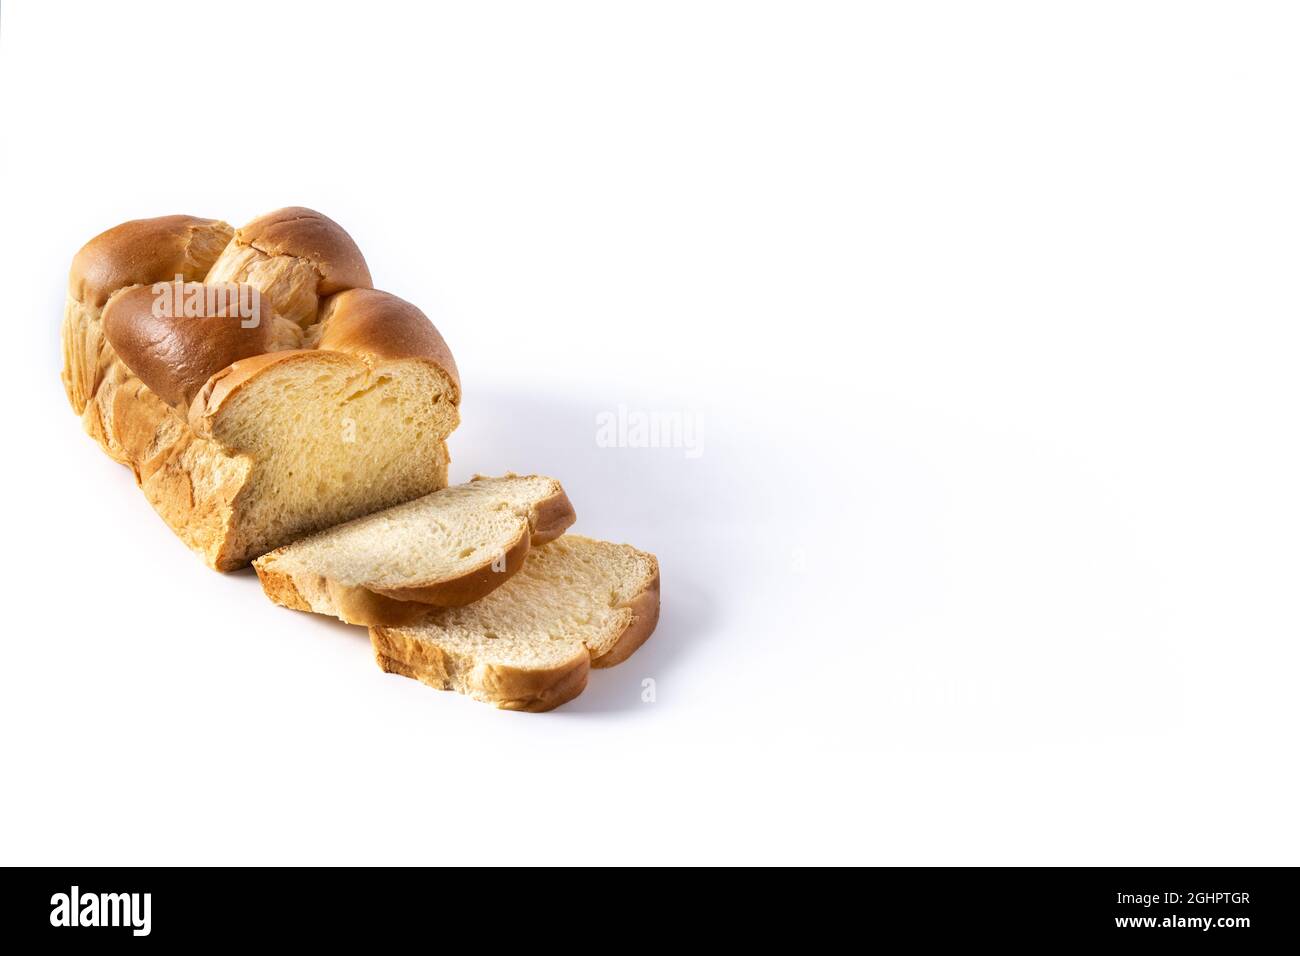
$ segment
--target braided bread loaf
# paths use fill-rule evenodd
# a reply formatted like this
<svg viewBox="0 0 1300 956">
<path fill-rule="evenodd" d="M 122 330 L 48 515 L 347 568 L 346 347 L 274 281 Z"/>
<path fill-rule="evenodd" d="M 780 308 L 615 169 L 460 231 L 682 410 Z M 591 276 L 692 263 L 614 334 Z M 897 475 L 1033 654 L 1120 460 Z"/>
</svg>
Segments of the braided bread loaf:
<svg viewBox="0 0 1300 956">
<path fill-rule="evenodd" d="M 91 239 L 73 260 L 63 329 L 64 387 L 85 428 L 110 456 L 131 468 L 148 500 L 180 538 L 217 570 L 232 569 L 305 534 L 429 493 L 447 483 L 446 438 L 457 425 L 460 388 L 456 365 L 442 337 L 417 307 L 372 287 L 369 269 L 352 239 L 333 220 L 310 210 L 290 207 L 259 218 L 237 231 L 223 222 L 179 215 L 127 222 Z M 253 317 L 233 304 L 254 304 Z"/>
</svg>

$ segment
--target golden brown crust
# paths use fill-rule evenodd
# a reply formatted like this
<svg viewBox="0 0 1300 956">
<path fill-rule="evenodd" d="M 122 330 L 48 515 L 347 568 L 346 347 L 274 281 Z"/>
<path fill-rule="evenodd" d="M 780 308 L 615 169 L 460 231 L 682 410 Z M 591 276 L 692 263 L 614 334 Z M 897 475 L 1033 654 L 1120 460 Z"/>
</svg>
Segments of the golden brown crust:
<svg viewBox="0 0 1300 956">
<path fill-rule="evenodd" d="M 116 460 L 130 468 L 148 501 L 184 542 L 218 570 L 229 570 L 243 563 L 232 551 L 233 502 L 246 481 L 250 464 L 247 458 L 229 456 L 217 445 L 196 436 L 179 415 L 138 380 L 120 361 L 114 361 L 82 415 L 83 427 Z"/>
<path fill-rule="evenodd" d="M 439 690 L 454 690 L 479 701 L 492 704 L 501 709 L 537 713 L 549 711 L 577 697 L 585 688 L 590 668 L 589 655 L 579 652 L 565 663 L 549 668 L 523 669 L 498 665 L 476 665 L 472 662 L 458 661 L 436 646 L 426 645 L 418 649 L 409 648 L 399 635 L 383 627 L 372 627 L 369 632 L 376 660 L 381 670 L 414 679 Z"/>
<path fill-rule="evenodd" d="M 100 313 L 103 306 L 116 291 L 136 285 L 173 280 L 178 273 L 186 280 L 203 277 L 234 232 L 225 222 L 186 216 L 171 216 L 125 223 L 92 239 L 77 253 L 70 271 L 69 290 L 62 333 L 64 360 L 61 376 L 71 405 L 77 414 L 83 414 L 116 356 L 104 337 Z"/>
<path fill-rule="evenodd" d="M 71 296 L 94 308 L 102 308 L 112 293 L 129 286 L 172 280 L 178 273 L 188 280 L 202 279 L 234 233 L 233 227 L 223 221 L 179 215 L 125 222 L 100 234 L 84 245 L 74 258 L 70 272 L 69 291 Z"/>
<path fill-rule="evenodd" d="M 538 503 L 531 516 L 532 524 L 531 544 L 536 547 L 560 537 L 576 520 L 576 513 L 566 493 L 560 488 L 558 493 Z"/>
<path fill-rule="evenodd" d="M 371 278 L 363 257 L 350 236 L 333 221 L 312 210 L 295 207 L 277 211 L 258 218 L 237 231 L 205 277 L 207 283 L 247 283 L 258 288 L 279 315 L 304 330 L 318 323 L 321 300 L 327 295 L 353 287 L 370 288 Z"/>
<path fill-rule="evenodd" d="M 334 221 L 320 213 L 304 207 L 286 207 L 256 218 L 238 230 L 234 238 L 237 243 L 250 246 L 269 256 L 285 256 L 307 260 L 315 265 L 321 277 L 317 292 L 322 296 L 353 288 L 369 288 L 372 284 L 371 275 L 362 253 L 348 233 Z"/>
<path fill-rule="evenodd" d="M 642 590 L 626 605 L 632 612 L 631 620 L 616 642 L 608 651 L 592 660 L 592 668 L 609 668 L 626 660 L 650 637 L 658 623 L 660 608 L 660 578 L 657 559 L 651 556 L 654 566 L 652 575 Z"/>
<path fill-rule="evenodd" d="M 291 576 L 262 567 L 256 560 L 253 565 L 265 593 L 275 604 L 292 609 L 308 612 L 312 610 L 311 606 L 298 590 Z"/>
<path fill-rule="evenodd" d="M 456 386 L 458 403 L 460 384 L 459 373 L 449 348 L 439 332 L 421 310 L 397 296 L 373 289 L 352 289 L 333 296 L 322 305 L 318 349 L 344 352 L 362 357 L 371 363 L 402 358 L 424 358 L 439 366 Z"/>
<path fill-rule="evenodd" d="M 144 384 L 170 406 L 184 410 L 212 376 L 241 359 L 266 353 L 298 337 L 296 326 L 278 319 L 268 307 L 264 308 L 255 326 L 250 327 L 239 317 L 235 299 L 224 295 L 216 297 L 213 315 L 194 316 L 158 314 L 159 295 L 154 286 L 138 286 L 113 295 L 103 312 L 104 334 L 118 356 Z M 176 296 L 205 293 L 214 287 L 190 282 L 178 289 L 175 284 L 166 283 Z M 250 299 L 257 299 L 256 290 L 243 285 Z"/>
<path fill-rule="evenodd" d="M 383 623 L 393 626 L 411 624 L 428 611 L 427 606 L 392 599 L 361 588 L 348 588 L 316 575 L 291 575 L 278 570 L 273 565 L 258 559 L 253 565 L 266 595 L 276 604 L 299 611 L 312 612 L 324 607 L 334 609 L 327 612 L 349 623 L 363 625 Z"/>
<path fill-rule="evenodd" d="M 585 690 L 590 672 L 590 663 L 579 658 L 566 668 L 558 668 L 551 671 L 507 672 L 503 669 L 497 669 L 489 686 L 495 695 L 492 702 L 498 709 L 532 713 L 548 712 L 576 698 Z"/>
<path fill-rule="evenodd" d="M 233 236 L 233 229 L 223 221 L 186 216 L 169 216 L 124 223 L 95 237 L 78 252 L 71 269 L 68 305 L 62 334 L 65 359 L 63 377 L 73 407 L 81 416 L 84 428 L 111 457 L 130 468 L 147 499 L 187 545 L 199 551 L 214 567 L 233 566 L 221 548 L 230 524 L 230 503 L 241 485 L 247 464 L 225 456 L 217 447 L 194 436 L 180 415 L 152 392 L 123 364 L 105 335 L 101 309 L 119 290 L 173 280 L 179 274 L 183 280 L 201 279 Z"/>
</svg>

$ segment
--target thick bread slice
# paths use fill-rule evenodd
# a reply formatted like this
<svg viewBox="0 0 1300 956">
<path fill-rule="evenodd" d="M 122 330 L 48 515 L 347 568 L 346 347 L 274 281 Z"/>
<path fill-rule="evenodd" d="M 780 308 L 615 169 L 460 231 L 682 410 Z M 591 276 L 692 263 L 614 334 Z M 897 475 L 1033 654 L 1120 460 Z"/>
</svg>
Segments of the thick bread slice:
<svg viewBox="0 0 1300 956">
<path fill-rule="evenodd" d="M 336 616 L 345 622 L 365 625 L 410 623 L 429 611 L 431 606 L 454 607 L 475 602 L 506 582 L 523 564 L 530 547 L 556 538 L 575 521 L 575 513 L 559 482 L 547 477 L 507 475 L 500 478 L 477 477 L 467 484 L 446 488 L 415 500 L 331 528 L 277 549 L 253 562 L 264 589 L 273 602 L 292 608 Z"/>
<path fill-rule="evenodd" d="M 504 709 L 538 712 L 549 710 L 577 696 L 585 688 L 589 667 L 609 667 L 628 658 L 652 633 L 659 615 L 659 569 L 655 556 L 627 546 L 569 534 L 532 551 L 518 574 L 479 602 L 461 608 L 435 609 L 411 626 L 374 626 L 369 631 L 377 661 L 383 670 L 413 678 L 438 689 L 453 690 Z"/>
</svg>

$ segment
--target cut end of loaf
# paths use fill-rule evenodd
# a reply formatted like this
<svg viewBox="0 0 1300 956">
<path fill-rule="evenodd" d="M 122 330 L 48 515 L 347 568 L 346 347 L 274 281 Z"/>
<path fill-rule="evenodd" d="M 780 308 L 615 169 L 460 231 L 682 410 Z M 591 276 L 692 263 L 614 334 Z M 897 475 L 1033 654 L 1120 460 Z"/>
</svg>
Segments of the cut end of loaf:
<svg viewBox="0 0 1300 956">
<path fill-rule="evenodd" d="M 434 365 L 418 360 L 391 362 L 373 368 L 343 353 L 306 351 L 265 356 L 241 380 L 241 362 L 230 367 L 233 379 L 217 403 L 201 393 L 194 406 L 207 402 L 203 415 L 190 417 L 196 431 L 209 437 L 231 455 L 245 457 L 253 463 L 249 479 L 234 504 L 235 521 L 228 550 L 230 558 L 244 562 L 301 536 L 425 494 L 446 485 L 447 458 L 444 441 L 459 422 L 456 405 L 447 399 L 449 384 Z"/>
</svg>

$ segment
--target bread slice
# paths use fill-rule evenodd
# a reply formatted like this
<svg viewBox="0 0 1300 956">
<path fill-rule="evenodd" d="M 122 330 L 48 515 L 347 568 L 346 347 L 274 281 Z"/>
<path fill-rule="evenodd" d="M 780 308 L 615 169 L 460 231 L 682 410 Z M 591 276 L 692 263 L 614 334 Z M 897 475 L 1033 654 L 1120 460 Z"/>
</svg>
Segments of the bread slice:
<svg viewBox="0 0 1300 956">
<path fill-rule="evenodd" d="M 402 505 L 342 524 L 282 547 L 253 561 L 267 596 L 282 606 L 332 615 L 353 624 L 403 624 L 417 619 L 433 606 L 456 607 L 476 601 L 493 591 L 519 570 L 531 546 L 554 539 L 575 521 L 575 513 L 559 482 L 549 477 L 508 475 L 498 478 L 477 477 L 467 484 L 446 488 Z"/>
<path fill-rule="evenodd" d="M 568 534 L 530 552 L 518 574 L 483 599 L 466 607 L 433 610 L 409 626 L 375 626 L 370 629 L 372 645 L 381 670 L 409 677 L 439 689 L 453 690 L 504 709 L 545 712 L 576 697 L 585 688 L 590 667 L 609 667 L 626 659 L 652 634 L 659 616 L 659 571 L 656 557 L 631 547 Z"/>
</svg>

